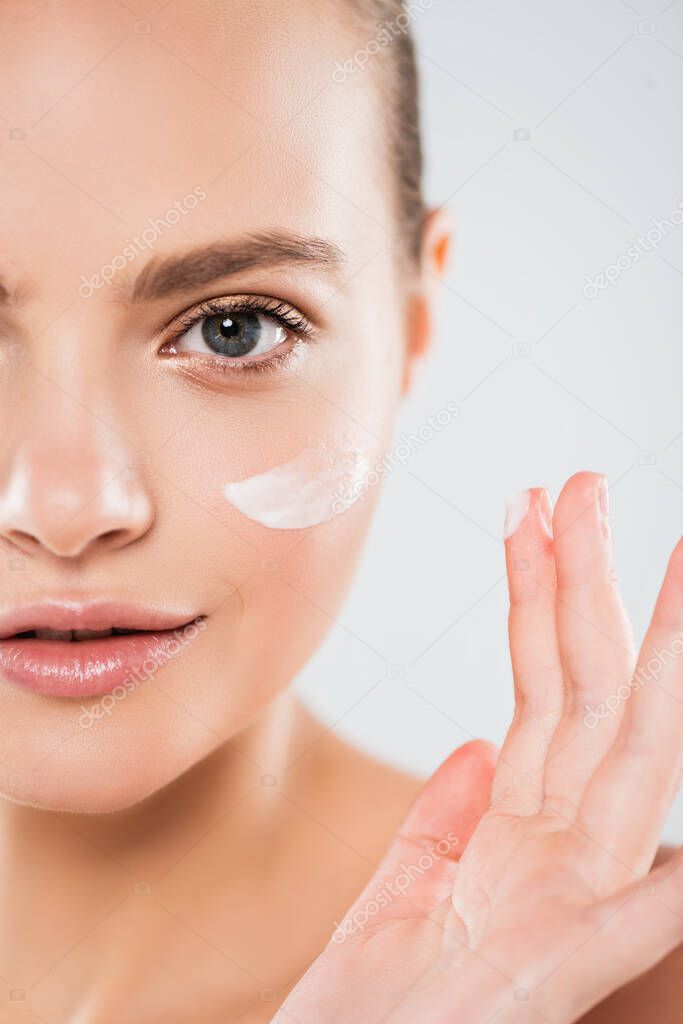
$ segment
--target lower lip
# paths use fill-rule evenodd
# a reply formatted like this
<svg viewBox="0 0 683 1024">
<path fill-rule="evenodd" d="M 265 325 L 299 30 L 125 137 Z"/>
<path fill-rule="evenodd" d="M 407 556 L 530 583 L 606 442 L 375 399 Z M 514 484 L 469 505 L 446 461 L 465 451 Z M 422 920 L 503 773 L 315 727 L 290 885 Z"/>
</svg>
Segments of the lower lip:
<svg viewBox="0 0 683 1024">
<path fill-rule="evenodd" d="M 139 684 L 141 671 L 147 679 L 172 658 L 171 650 L 177 651 L 177 639 L 173 630 L 142 633 L 79 641 L 56 641 L 10 638 L 0 641 L 0 677 L 27 690 L 46 696 L 66 698 L 89 698 L 105 694 L 128 682 Z"/>
</svg>

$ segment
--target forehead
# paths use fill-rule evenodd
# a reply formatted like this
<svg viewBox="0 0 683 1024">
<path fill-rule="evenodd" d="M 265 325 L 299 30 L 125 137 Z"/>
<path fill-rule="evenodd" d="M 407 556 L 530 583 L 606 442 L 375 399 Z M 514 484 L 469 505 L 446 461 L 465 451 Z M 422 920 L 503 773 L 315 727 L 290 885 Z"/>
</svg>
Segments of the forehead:
<svg viewBox="0 0 683 1024">
<path fill-rule="evenodd" d="M 331 239 L 349 251 L 374 245 L 388 228 L 387 170 L 383 163 L 377 93 L 368 73 L 358 73 L 340 84 L 333 77 L 338 61 L 347 61 L 359 44 L 338 19 L 334 4 L 313 0 L 265 2 L 174 0 L 154 15 L 151 3 L 75 0 L 4 0 L 0 8 L 0 91 L 5 139 L 0 151 L 0 195 L 12 198 L 0 203 L 0 258 L 12 265 L 29 260 L 33 267 L 58 275 L 69 272 L 69 256 L 77 248 L 79 261 L 104 255 L 198 188 L 207 198 L 178 224 L 173 243 L 189 244 L 210 234 L 284 228 Z M 158 248 L 172 245 L 164 238 Z"/>
</svg>

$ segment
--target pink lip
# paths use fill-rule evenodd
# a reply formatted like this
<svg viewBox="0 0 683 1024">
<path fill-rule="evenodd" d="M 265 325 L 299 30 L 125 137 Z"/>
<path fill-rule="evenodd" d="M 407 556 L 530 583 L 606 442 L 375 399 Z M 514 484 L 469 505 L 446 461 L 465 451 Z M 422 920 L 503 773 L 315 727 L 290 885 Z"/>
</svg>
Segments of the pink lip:
<svg viewBox="0 0 683 1024">
<path fill-rule="evenodd" d="M 171 615 L 147 608 L 110 602 L 82 605 L 64 602 L 16 609 L 0 617 L 0 677 L 35 693 L 57 697 L 87 698 L 102 695 L 129 681 L 136 685 L 162 667 L 178 652 L 178 641 L 183 638 L 182 628 L 195 618 L 190 614 Z M 137 633 L 76 641 L 44 640 L 36 638 L 19 638 L 15 634 L 40 629 L 65 630 L 102 630 L 111 628 L 145 630 Z"/>
</svg>

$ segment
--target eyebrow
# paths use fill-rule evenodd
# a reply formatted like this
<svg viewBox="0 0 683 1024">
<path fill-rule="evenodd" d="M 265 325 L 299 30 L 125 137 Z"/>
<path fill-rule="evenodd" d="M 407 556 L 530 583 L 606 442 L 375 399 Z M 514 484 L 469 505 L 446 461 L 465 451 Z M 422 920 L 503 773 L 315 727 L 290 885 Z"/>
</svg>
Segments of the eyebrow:
<svg viewBox="0 0 683 1024">
<path fill-rule="evenodd" d="M 150 261 L 136 278 L 129 293 L 129 301 L 133 303 L 162 298 L 177 291 L 185 291 L 205 286 L 221 278 L 265 266 L 284 265 L 304 265 L 320 272 L 335 271 L 347 261 L 343 252 L 336 244 L 321 238 L 300 236 L 279 231 L 250 234 L 235 240 L 221 241 L 202 247 L 198 247 L 178 256 L 168 256 Z"/>
</svg>

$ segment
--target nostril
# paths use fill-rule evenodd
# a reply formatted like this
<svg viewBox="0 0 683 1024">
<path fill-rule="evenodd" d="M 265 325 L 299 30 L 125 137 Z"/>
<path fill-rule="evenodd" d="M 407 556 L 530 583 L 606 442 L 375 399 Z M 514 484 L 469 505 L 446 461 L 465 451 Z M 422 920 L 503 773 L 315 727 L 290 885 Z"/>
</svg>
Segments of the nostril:
<svg viewBox="0 0 683 1024">
<path fill-rule="evenodd" d="M 36 555 L 43 547 L 60 556 L 73 558 L 82 555 L 93 543 L 111 549 L 123 546 L 131 541 L 130 531 L 124 527 L 114 527 L 88 538 L 82 537 L 64 527 L 42 539 L 28 531 L 17 529 L 5 530 L 4 539 L 25 555 L 31 556 Z"/>
<path fill-rule="evenodd" d="M 109 546 L 117 546 L 120 544 L 124 543 L 128 540 L 129 532 L 124 528 L 113 528 L 102 533 L 99 537 L 100 542 Z"/>
<path fill-rule="evenodd" d="M 67 483 L 64 479 L 53 482 L 48 478 L 27 478 L 21 488 L 8 484 L 6 496 L 0 491 L 0 538 L 10 542 L 27 555 L 36 555 L 43 549 L 51 554 L 65 558 L 79 558 L 87 552 L 123 548 L 146 534 L 154 519 L 154 507 L 143 481 L 131 479 L 120 471 L 101 486 L 93 471 Z"/>
<path fill-rule="evenodd" d="M 20 530 L 10 530 L 5 535 L 7 540 L 26 554 L 32 554 L 41 546 L 40 541 L 30 533 Z"/>
</svg>

